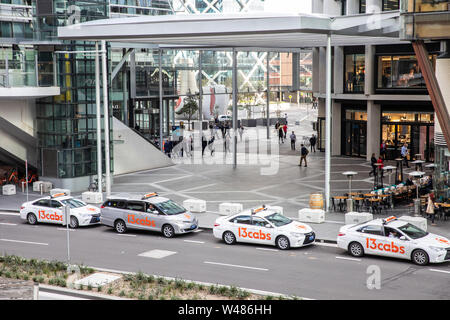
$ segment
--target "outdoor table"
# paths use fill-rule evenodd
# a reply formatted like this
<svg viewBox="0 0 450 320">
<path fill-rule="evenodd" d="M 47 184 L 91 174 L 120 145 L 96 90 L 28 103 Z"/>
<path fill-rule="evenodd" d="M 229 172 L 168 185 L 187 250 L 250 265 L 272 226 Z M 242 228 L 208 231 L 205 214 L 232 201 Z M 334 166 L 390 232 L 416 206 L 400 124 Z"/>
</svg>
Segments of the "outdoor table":
<svg viewBox="0 0 450 320">
<path fill-rule="evenodd" d="M 345 200 L 349 197 L 343 196 L 335 196 L 334 198 L 338 200 L 339 200 L 338 207 L 339 205 L 339 211 L 343 212 L 344 211 L 343 206 L 344 208 L 344 200 Z"/>
<path fill-rule="evenodd" d="M 352 192 L 348 194 L 351 196 L 357 196 L 361 193 L 356 192 Z"/>
<path fill-rule="evenodd" d="M 360 213 L 361 208 L 363 204 L 362 201 L 364 201 L 364 198 L 362 197 L 354 197 L 353 200 L 355 201 L 358 213 L 359 211 Z"/>
<path fill-rule="evenodd" d="M 416 160 L 411 162 L 413 164 L 415 164 L 415 170 L 417 171 L 421 170 L 420 171 L 424 170 L 422 168 L 422 164 L 426 162 L 423 160 Z"/>
<path fill-rule="evenodd" d="M 365 197 L 375 197 L 378 195 L 374 194 L 364 194 Z"/>
<path fill-rule="evenodd" d="M 415 159 L 418 160 L 422 160 L 422 154 L 415 154 Z"/>
</svg>

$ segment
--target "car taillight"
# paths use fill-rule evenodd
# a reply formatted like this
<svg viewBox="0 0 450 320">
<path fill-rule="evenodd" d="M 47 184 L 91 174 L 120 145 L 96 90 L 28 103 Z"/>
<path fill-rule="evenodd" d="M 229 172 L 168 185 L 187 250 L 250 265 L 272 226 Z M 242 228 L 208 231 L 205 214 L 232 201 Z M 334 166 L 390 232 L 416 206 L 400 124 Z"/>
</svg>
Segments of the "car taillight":
<svg viewBox="0 0 450 320">
<path fill-rule="evenodd" d="M 216 223 L 215 222 L 214 227 L 217 227 L 221 225 L 217 223 Z"/>
<path fill-rule="evenodd" d="M 338 233 L 338 236 L 345 236 L 345 233 Z"/>
<path fill-rule="evenodd" d="M 22 206 L 20 208 L 21 210 L 25 208 L 26 207 Z"/>
<path fill-rule="evenodd" d="M 100 208 L 104 208 L 106 207 L 102 205 Z"/>
</svg>

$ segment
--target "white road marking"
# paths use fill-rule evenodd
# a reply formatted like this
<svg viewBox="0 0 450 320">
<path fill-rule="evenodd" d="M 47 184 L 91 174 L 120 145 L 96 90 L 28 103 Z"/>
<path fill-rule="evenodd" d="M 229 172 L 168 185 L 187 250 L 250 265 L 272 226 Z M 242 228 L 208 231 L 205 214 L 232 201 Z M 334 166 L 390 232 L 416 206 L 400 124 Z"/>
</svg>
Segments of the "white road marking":
<svg viewBox="0 0 450 320">
<path fill-rule="evenodd" d="M 17 224 L 11 223 L 0 223 L 0 225 L 15 226 L 17 226 Z"/>
<path fill-rule="evenodd" d="M 324 242 L 324 243 L 316 241 L 316 242 L 313 243 L 316 245 L 322 246 L 333 247 L 338 247 L 337 244 L 327 243 Z"/>
<path fill-rule="evenodd" d="M 48 245 L 48 243 L 31 242 L 27 241 L 16 240 L 8 239 L 0 239 L 0 241 L 13 242 L 28 244 L 44 245 Z"/>
<path fill-rule="evenodd" d="M 336 259 L 348 260 L 352 261 L 356 261 L 360 262 L 362 260 L 360 259 L 354 258 L 342 257 L 336 256 Z"/>
<path fill-rule="evenodd" d="M 58 229 L 56 230 L 67 231 L 67 229 L 68 228 L 56 228 Z M 72 229 L 68 229 L 70 231 L 77 231 L 73 229 Z"/>
<path fill-rule="evenodd" d="M 447 271 L 435 269 L 429 269 L 429 271 L 437 272 L 450 274 L 450 271 Z"/>
<path fill-rule="evenodd" d="M 204 261 L 205 264 L 208 264 L 219 265 L 233 267 L 249 269 L 256 270 L 264 271 L 268 271 L 270 269 L 263 268 L 251 267 L 247 266 L 237 265 L 221 263 L 216 262 Z"/>
<path fill-rule="evenodd" d="M 160 259 L 176 254 L 177 252 L 165 250 L 161 250 L 155 249 L 156 250 L 152 250 L 138 254 L 138 256 L 145 257 L 149 258 Z"/>
<path fill-rule="evenodd" d="M 116 235 L 120 236 L 135 237 L 137 236 L 133 234 L 121 234 L 117 233 Z"/>
<path fill-rule="evenodd" d="M 258 250 L 271 251 L 277 252 L 280 250 L 276 249 L 264 248 L 257 248 L 259 247 L 255 248 Z"/>
<path fill-rule="evenodd" d="M 20 213 L 18 212 L 0 212 L 0 215 L 7 215 L 20 216 Z"/>
<path fill-rule="evenodd" d="M 201 241 L 187 240 L 182 240 L 185 242 L 194 243 L 203 244 L 206 242 Z"/>
<path fill-rule="evenodd" d="M 197 232 L 195 233 L 199 232 L 203 232 L 203 229 L 198 229 L 192 232 Z"/>
</svg>

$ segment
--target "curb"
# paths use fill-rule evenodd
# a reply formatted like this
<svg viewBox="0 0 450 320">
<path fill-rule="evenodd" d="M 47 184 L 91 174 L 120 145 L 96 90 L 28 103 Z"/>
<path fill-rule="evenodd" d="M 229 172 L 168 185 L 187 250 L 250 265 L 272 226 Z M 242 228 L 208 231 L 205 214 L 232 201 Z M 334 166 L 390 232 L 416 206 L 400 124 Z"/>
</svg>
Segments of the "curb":
<svg viewBox="0 0 450 320">
<path fill-rule="evenodd" d="M 94 297 L 95 299 L 96 300 L 130 300 L 130 299 L 113 296 L 97 293 L 91 292 L 93 293 L 86 293 L 86 292 L 74 289 L 65 288 L 39 284 L 39 291 L 40 291 L 59 294 L 65 294 L 69 296 L 81 298 L 90 298 L 92 301 Z"/>
<path fill-rule="evenodd" d="M 273 292 L 254 289 L 250 289 L 241 287 L 237 287 L 242 290 L 247 291 L 254 294 L 264 296 L 282 297 L 288 299 L 293 299 L 293 296 L 303 300 L 314 300 L 314 299 L 303 297 L 298 297 L 293 295 L 289 295 L 278 293 Z M 197 281 L 178 278 L 163 276 L 155 275 L 153 274 L 154 277 L 164 278 L 166 280 L 176 280 L 180 279 L 188 283 L 199 284 L 209 286 L 221 286 L 230 288 L 230 285 L 224 285 L 217 283 L 213 283 Z M 116 273 L 127 275 L 132 274 L 138 274 L 135 272 L 130 272 L 104 268 L 89 266 L 97 271 L 105 272 Z"/>
</svg>

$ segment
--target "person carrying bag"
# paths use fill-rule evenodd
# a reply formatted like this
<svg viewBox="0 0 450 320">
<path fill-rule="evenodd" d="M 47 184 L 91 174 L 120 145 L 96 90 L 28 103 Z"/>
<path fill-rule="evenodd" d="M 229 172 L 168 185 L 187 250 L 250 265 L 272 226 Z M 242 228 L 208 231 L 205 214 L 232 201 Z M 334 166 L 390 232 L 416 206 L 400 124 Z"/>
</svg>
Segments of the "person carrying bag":
<svg viewBox="0 0 450 320">
<path fill-rule="evenodd" d="M 433 200 L 434 196 L 431 192 L 428 196 L 428 201 L 427 206 L 426 213 L 431 216 L 432 224 L 434 226 L 436 225 L 434 219 L 435 221 L 435 215 L 434 204 Z"/>
</svg>

